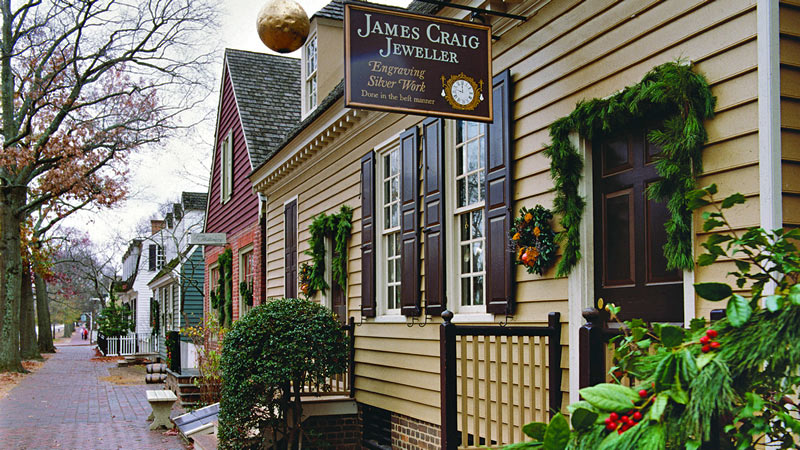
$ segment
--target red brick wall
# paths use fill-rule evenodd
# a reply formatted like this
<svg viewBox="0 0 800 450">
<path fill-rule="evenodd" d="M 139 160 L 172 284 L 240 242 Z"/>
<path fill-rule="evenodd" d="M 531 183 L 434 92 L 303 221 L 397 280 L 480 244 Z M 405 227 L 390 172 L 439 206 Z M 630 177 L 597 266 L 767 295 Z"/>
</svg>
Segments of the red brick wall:
<svg viewBox="0 0 800 450">
<path fill-rule="evenodd" d="M 324 416 L 312 417 L 306 420 L 303 425 L 303 430 L 307 437 L 303 444 L 303 448 L 347 450 L 360 450 L 362 447 L 362 433 L 360 420 L 358 415 L 338 415 L 336 416 Z"/>
<path fill-rule="evenodd" d="M 441 448 L 441 433 L 440 426 L 397 413 L 392 413 L 391 436 L 392 444 L 392 448 L 412 450 L 437 450 Z"/>
<path fill-rule="evenodd" d="M 206 273 L 210 274 L 210 267 L 216 263 L 219 256 L 226 248 L 231 248 L 233 255 L 232 267 L 233 289 L 233 316 L 236 321 L 240 316 L 239 312 L 240 298 L 239 292 L 240 272 L 240 251 L 251 244 L 254 252 L 253 265 L 254 276 L 253 295 L 253 302 L 255 306 L 261 303 L 263 294 L 261 271 L 263 271 L 261 253 L 263 249 L 263 239 L 260 226 L 256 220 L 247 227 L 235 233 L 227 235 L 228 246 L 224 247 L 216 246 L 208 246 L 205 250 Z M 210 276 L 206 276 L 205 286 L 204 313 L 208 315 L 210 308 Z"/>
</svg>

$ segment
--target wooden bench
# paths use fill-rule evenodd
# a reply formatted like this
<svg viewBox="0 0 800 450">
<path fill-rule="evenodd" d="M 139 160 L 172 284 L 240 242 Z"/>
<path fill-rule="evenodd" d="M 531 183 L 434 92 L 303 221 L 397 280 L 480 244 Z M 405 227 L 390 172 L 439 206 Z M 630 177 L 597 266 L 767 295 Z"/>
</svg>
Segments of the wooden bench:
<svg viewBox="0 0 800 450">
<path fill-rule="evenodd" d="M 154 420 L 149 429 L 154 430 L 162 426 L 167 429 L 172 429 L 172 424 L 170 418 L 170 414 L 172 406 L 178 397 L 170 390 L 147 390 L 146 393 L 148 401 L 152 407 L 152 411 L 147 420 Z"/>
</svg>

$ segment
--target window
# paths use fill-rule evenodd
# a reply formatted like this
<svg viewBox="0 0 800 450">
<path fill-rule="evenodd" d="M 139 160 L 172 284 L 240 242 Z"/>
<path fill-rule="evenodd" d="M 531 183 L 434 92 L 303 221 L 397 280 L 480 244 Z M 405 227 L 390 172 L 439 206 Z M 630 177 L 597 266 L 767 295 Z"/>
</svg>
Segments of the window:
<svg viewBox="0 0 800 450">
<path fill-rule="evenodd" d="M 165 255 L 163 246 L 157 245 L 156 248 L 156 268 L 157 270 L 161 270 L 164 266 L 165 262 Z"/>
<path fill-rule="evenodd" d="M 449 135 L 448 143 L 453 150 L 445 153 L 449 160 L 447 175 L 450 196 L 448 200 L 453 217 L 449 243 L 452 247 L 450 260 L 458 263 L 448 266 L 453 274 L 452 290 L 450 297 L 458 299 L 457 308 L 459 312 L 484 312 L 485 296 L 485 232 L 484 205 L 485 195 L 486 125 L 482 123 L 461 121 L 447 122 Z"/>
<path fill-rule="evenodd" d="M 305 88 L 305 100 L 306 106 L 305 111 L 308 112 L 314 109 L 317 105 L 317 37 L 311 37 L 305 47 L 305 77 L 306 81 Z"/>
<path fill-rule="evenodd" d="M 172 294 L 171 296 L 172 300 L 173 322 L 172 321 L 173 330 L 180 330 L 181 324 L 180 293 L 178 284 L 174 283 L 172 286 Z"/>
<path fill-rule="evenodd" d="M 251 296 L 254 283 L 254 253 L 251 245 L 240 252 L 240 280 L 246 283 L 251 290 Z M 240 291 L 240 318 L 249 311 L 252 307 L 247 304 Z"/>
<path fill-rule="evenodd" d="M 220 202 L 223 203 L 229 200 L 232 194 L 233 180 L 233 145 L 232 130 L 230 130 L 222 143 L 221 148 L 220 182 Z"/>
<path fill-rule="evenodd" d="M 400 149 L 396 142 L 384 152 L 378 155 L 378 175 L 377 180 L 379 184 L 377 198 L 379 207 L 377 209 L 379 229 L 380 230 L 377 257 L 378 296 L 384 315 L 400 315 L 401 263 L 400 255 L 401 249 L 400 213 Z"/>
</svg>

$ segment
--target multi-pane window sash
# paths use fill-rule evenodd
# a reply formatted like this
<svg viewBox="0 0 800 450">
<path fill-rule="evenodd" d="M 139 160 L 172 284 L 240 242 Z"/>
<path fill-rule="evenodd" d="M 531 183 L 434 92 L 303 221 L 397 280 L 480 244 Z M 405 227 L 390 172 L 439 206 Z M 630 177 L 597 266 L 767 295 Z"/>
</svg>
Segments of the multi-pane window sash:
<svg viewBox="0 0 800 450">
<path fill-rule="evenodd" d="M 164 249 L 162 246 L 158 245 L 156 248 L 156 269 L 160 271 L 163 267 L 165 262 L 165 256 Z"/>
<path fill-rule="evenodd" d="M 241 279 L 252 289 L 254 280 L 253 263 L 253 257 L 254 253 L 251 249 L 241 255 Z M 242 315 L 250 310 L 251 306 L 247 305 L 243 298 L 241 298 Z"/>
<path fill-rule="evenodd" d="M 316 106 L 317 102 L 317 39 L 315 35 L 306 45 L 306 90 L 307 110 L 310 111 Z"/>
<path fill-rule="evenodd" d="M 484 261 L 485 235 L 484 205 L 485 194 L 486 125 L 481 123 L 458 121 L 455 124 L 455 168 L 454 173 L 456 196 L 454 213 L 457 230 L 458 273 L 460 294 L 460 305 L 465 306 L 477 306 L 485 304 L 485 265 Z"/>
<path fill-rule="evenodd" d="M 382 237 L 384 272 L 386 278 L 385 287 L 387 311 L 400 310 L 401 268 L 400 197 L 400 149 L 395 149 L 382 156 L 382 198 L 383 228 Z"/>
</svg>

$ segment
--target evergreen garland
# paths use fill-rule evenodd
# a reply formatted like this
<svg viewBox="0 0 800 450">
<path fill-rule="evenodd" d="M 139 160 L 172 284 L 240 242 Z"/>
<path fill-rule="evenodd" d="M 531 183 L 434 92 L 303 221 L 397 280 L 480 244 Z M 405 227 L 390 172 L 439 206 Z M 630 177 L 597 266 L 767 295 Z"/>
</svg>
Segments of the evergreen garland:
<svg viewBox="0 0 800 450">
<path fill-rule="evenodd" d="M 554 122 L 550 128 L 551 144 L 544 151 L 551 160 L 551 172 L 555 186 L 554 213 L 561 215 L 562 232 L 556 238 L 564 244 L 563 256 L 557 267 L 557 276 L 566 276 L 581 257 L 579 233 L 585 202 L 577 192 L 583 169 L 582 157 L 569 140 L 570 133 L 575 131 L 588 140 L 599 139 L 630 128 L 638 127 L 655 119 L 663 119 L 663 127 L 647 134 L 649 141 L 660 146 L 662 150 L 655 164 L 656 170 L 662 178 L 648 187 L 648 197 L 657 201 L 666 201 L 671 217 L 665 225 L 667 236 L 664 252 L 669 269 L 693 270 L 691 225 L 692 213 L 687 207 L 685 194 L 694 189 L 696 176 L 702 171 L 701 151 L 708 137 L 702 122 L 713 117 L 716 100 L 704 76 L 693 72 L 691 66 L 678 62 L 669 62 L 654 68 L 637 84 L 629 87 L 610 97 L 580 102 L 571 114 Z"/>
<path fill-rule="evenodd" d="M 351 233 L 352 225 L 352 208 L 344 204 L 338 213 L 329 215 L 322 213 L 314 217 L 309 227 L 310 236 L 309 243 L 309 250 L 303 252 L 311 257 L 311 261 L 307 285 L 307 296 L 312 296 L 318 291 L 325 291 L 329 287 L 324 278 L 325 268 L 325 249 L 324 240 L 325 236 L 332 236 L 333 240 L 332 277 L 342 289 L 346 289 L 347 281 L 347 241 Z"/>
<path fill-rule="evenodd" d="M 232 297 L 232 249 L 226 248 L 219 256 L 217 261 L 219 265 L 220 276 L 218 280 L 218 287 L 210 292 L 210 303 L 212 308 L 218 311 L 219 322 L 221 327 L 229 327 L 232 323 L 233 318 L 232 307 L 233 300 Z"/>
</svg>

